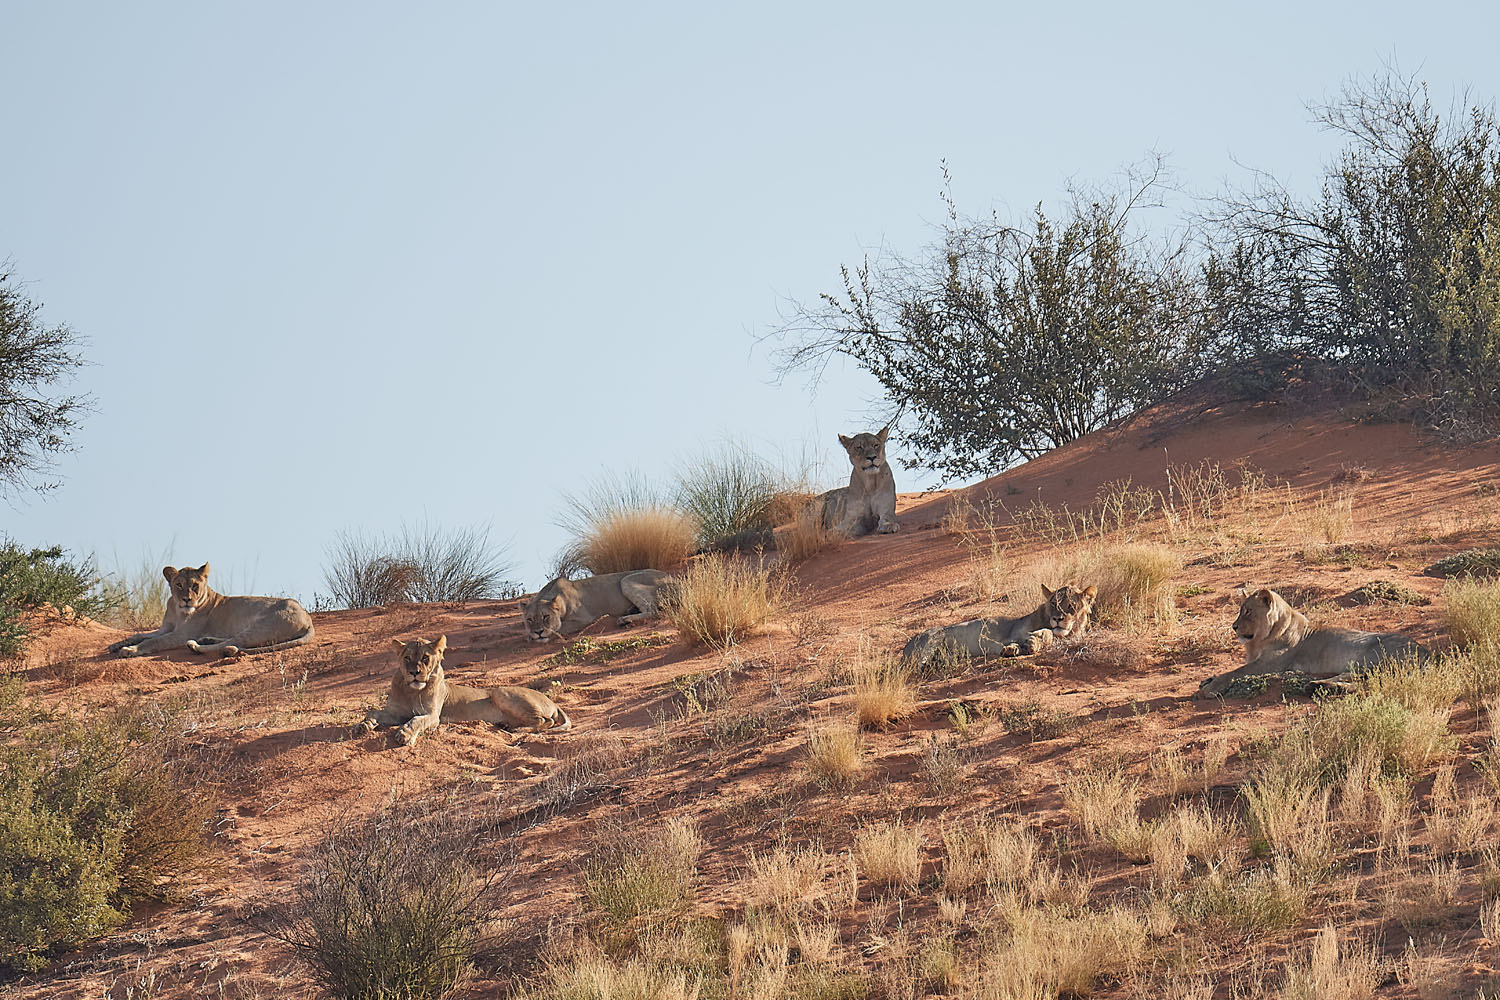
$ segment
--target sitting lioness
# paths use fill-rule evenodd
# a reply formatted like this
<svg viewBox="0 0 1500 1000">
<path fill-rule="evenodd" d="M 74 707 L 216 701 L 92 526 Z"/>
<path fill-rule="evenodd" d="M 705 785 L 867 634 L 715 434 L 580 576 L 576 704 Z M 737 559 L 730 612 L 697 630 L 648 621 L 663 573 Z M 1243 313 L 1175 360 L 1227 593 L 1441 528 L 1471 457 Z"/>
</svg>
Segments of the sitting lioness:
<svg viewBox="0 0 1500 1000">
<path fill-rule="evenodd" d="M 165 566 L 162 571 L 171 589 L 161 627 L 153 632 L 137 634 L 109 645 L 108 650 L 123 657 L 140 656 L 186 647 L 197 653 L 214 652 L 224 656 L 270 652 L 309 642 L 314 634 L 312 619 L 299 602 L 290 598 L 220 595 L 208 585 L 209 562 L 198 568 Z"/>
<path fill-rule="evenodd" d="M 1080 637 L 1086 632 L 1098 587 L 1079 588 L 1070 582 L 1053 591 L 1042 585 L 1045 601 L 1029 615 L 1018 618 L 981 618 L 949 626 L 931 628 L 912 637 L 903 648 L 902 657 L 921 666 L 941 652 L 983 656 L 996 655 L 1004 657 L 1030 655 L 1063 638 Z"/>
<path fill-rule="evenodd" d="M 1315 678 L 1340 680 L 1362 668 L 1373 666 L 1382 660 L 1411 656 L 1423 661 L 1432 655 L 1415 641 L 1398 633 L 1377 633 L 1337 627 L 1313 628 L 1307 618 L 1271 589 L 1259 589 L 1245 598 L 1233 626 L 1237 637 L 1246 648 L 1246 665 L 1203 682 L 1198 692 L 1199 696 L 1218 696 L 1238 677 L 1299 672 Z"/>
<path fill-rule="evenodd" d="M 528 601 L 520 604 L 523 628 L 528 641 L 546 642 L 564 635 L 577 633 L 602 617 L 614 615 L 622 625 L 660 614 L 661 589 L 674 580 L 669 574 L 655 570 L 638 570 L 594 576 L 575 581 L 560 577 L 551 581 Z"/>
<path fill-rule="evenodd" d="M 421 639 L 407 641 L 393 640 L 399 658 L 383 710 L 370 712 L 354 730 L 354 735 L 362 735 L 386 725 L 399 725 L 397 732 L 405 745 L 414 745 L 425 730 L 436 727 L 443 721 L 485 721 L 505 729 L 568 730 L 573 726 L 567 714 L 547 696 L 529 688 L 510 686 L 483 689 L 446 682 L 441 662 L 448 643 L 444 634 L 435 643 Z"/>
<path fill-rule="evenodd" d="M 853 466 L 848 486 L 828 491 L 821 496 L 823 528 L 837 531 L 849 537 L 867 534 L 873 530 L 879 533 L 894 533 L 901 529 L 895 518 L 896 493 L 893 475 L 886 459 L 885 448 L 889 426 L 876 434 L 860 433 L 852 437 L 838 436 Z"/>
</svg>

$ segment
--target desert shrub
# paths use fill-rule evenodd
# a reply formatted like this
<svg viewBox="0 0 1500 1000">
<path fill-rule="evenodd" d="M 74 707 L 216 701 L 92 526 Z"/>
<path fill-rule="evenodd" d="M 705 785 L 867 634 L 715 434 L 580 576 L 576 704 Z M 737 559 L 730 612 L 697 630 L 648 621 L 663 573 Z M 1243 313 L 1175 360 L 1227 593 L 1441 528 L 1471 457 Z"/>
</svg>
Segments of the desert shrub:
<svg viewBox="0 0 1500 1000">
<path fill-rule="evenodd" d="M 0 751 L 0 963 L 28 969 L 45 964 L 47 952 L 56 946 L 77 944 L 107 932 L 124 920 L 125 907 L 134 899 L 175 896 L 179 878 L 193 869 L 208 847 L 208 827 L 217 801 L 212 785 L 179 759 L 177 740 L 165 720 L 124 708 L 82 723 L 65 719 L 28 725 L 20 739 Z"/>
<path fill-rule="evenodd" d="M 426 524 L 418 528 L 405 526 L 394 536 L 368 536 L 355 532 L 341 532 L 327 552 L 328 563 L 323 575 L 335 606 L 350 608 L 383 606 L 395 603 L 459 601 L 515 596 L 518 587 L 504 578 L 510 569 L 503 550 L 490 545 L 488 526 L 447 530 Z"/>
<path fill-rule="evenodd" d="M 1476 548 L 1462 551 L 1440 559 L 1426 568 L 1425 573 L 1432 576 L 1451 577 L 1471 576 L 1486 577 L 1500 576 L 1500 548 Z"/>
<path fill-rule="evenodd" d="M 1268 867 L 1242 869 L 1233 861 L 1221 863 L 1193 883 L 1177 902 L 1179 915 L 1195 922 L 1247 931 L 1270 931 L 1296 926 L 1305 915 L 1312 891 L 1305 878 L 1297 874 L 1290 859 L 1280 858 Z"/>
<path fill-rule="evenodd" d="M 1431 604 L 1430 598 L 1408 587 L 1391 581 L 1377 580 L 1366 584 L 1352 592 L 1350 596 L 1356 603 L 1365 604 L 1388 603 L 1416 606 L 1425 606 Z"/>
<path fill-rule="evenodd" d="M 1099 981 L 1107 976 L 1123 976 L 1143 961 L 1147 946 L 1147 928 L 1138 915 L 1119 908 L 1071 915 L 1051 909 L 1023 909 L 1010 916 L 1008 932 L 984 943 L 980 996 L 1002 998 L 1078 997 L 1091 995 Z"/>
<path fill-rule="evenodd" d="M 664 612 L 668 620 L 687 640 L 722 648 L 742 640 L 784 609 L 788 597 L 784 578 L 754 563 L 727 555 L 713 554 L 695 561 L 678 575 L 675 584 L 665 595 Z"/>
<path fill-rule="evenodd" d="M 673 818 L 646 836 L 620 829 L 609 830 L 596 842 L 594 852 L 584 866 L 584 896 L 591 909 L 604 915 L 618 925 L 643 915 L 657 914 L 678 909 L 692 897 L 692 882 L 702 844 L 696 829 L 689 820 Z"/>
<path fill-rule="evenodd" d="M 117 568 L 103 581 L 103 588 L 113 606 L 104 619 L 113 626 L 134 631 L 156 628 L 162 623 L 171 592 L 160 568 L 168 562 L 168 556 L 164 554 L 159 558 L 145 557 L 132 568 Z"/>
<path fill-rule="evenodd" d="M 851 669 L 854 686 L 854 707 L 859 724 L 866 728 L 882 728 L 910 714 L 916 706 L 915 691 L 909 679 L 909 667 L 898 658 L 887 653 L 864 649 Z"/>
<path fill-rule="evenodd" d="M 32 627 L 27 614 L 46 603 L 57 609 L 70 607 L 79 614 L 98 618 L 110 609 L 113 599 L 101 586 L 91 559 L 78 563 L 67 558 L 61 546 L 26 549 L 11 541 L 4 541 L 0 546 L 0 656 L 15 656 L 21 654 Z"/>
<path fill-rule="evenodd" d="M 1447 580 L 1444 587 L 1446 623 L 1455 641 L 1461 645 L 1493 644 L 1500 640 L 1500 580 L 1464 576 Z"/>
<path fill-rule="evenodd" d="M 293 947 L 328 993 L 346 1000 L 424 999 L 444 996 L 463 980 L 478 933 L 477 899 L 486 884 L 469 858 L 471 839 L 453 834 L 441 813 L 427 814 L 419 808 L 396 806 L 366 818 L 341 822 L 324 838 L 292 891 L 290 902 L 270 920 L 268 931 Z"/>
<path fill-rule="evenodd" d="M 774 524 L 773 510 L 780 488 L 778 478 L 769 466 L 741 445 L 724 445 L 716 452 L 704 456 L 680 470 L 675 495 L 675 506 L 693 519 L 697 526 L 699 547 L 705 551 L 768 544 Z"/>
<path fill-rule="evenodd" d="M 808 735 L 806 766 L 813 779 L 823 785 L 848 785 L 863 773 L 865 766 L 863 750 L 863 737 L 855 725 L 830 723 L 811 729 Z"/>
</svg>

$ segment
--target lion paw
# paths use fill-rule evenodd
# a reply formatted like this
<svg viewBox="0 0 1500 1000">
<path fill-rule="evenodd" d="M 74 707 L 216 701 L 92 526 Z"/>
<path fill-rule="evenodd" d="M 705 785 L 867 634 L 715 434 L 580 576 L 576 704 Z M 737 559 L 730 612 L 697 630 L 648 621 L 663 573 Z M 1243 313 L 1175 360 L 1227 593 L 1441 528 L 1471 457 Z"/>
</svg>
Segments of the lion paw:
<svg viewBox="0 0 1500 1000">
<path fill-rule="evenodd" d="M 887 522 L 879 525 L 877 529 L 878 533 L 885 534 L 896 533 L 900 531 L 900 525 L 896 522 Z"/>
</svg>

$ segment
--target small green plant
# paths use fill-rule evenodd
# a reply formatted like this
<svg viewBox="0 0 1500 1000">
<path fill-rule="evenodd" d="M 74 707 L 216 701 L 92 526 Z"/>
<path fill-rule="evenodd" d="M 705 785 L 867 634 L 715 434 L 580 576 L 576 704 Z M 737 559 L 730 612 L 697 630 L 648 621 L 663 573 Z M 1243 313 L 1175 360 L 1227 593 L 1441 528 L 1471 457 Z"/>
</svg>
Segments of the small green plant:
<svg viewBox="0 0 1500 1000">
<path fill-rule="evenodd" d="M 602 664 L 637 651 L 663 647 L 671 644 L 673 640 L 668 636 L 654 632 L 644 636 L 634 636 L 615 640 L 601 639 L 586 636 L 566 646 L 559 652 L 547 658 L 546 663 L 553 666 L 568 666 L 580 664 Z"/>
<path fill-rule="evenodd" d="M 357 532 L 341 532 L 328 551 L 324 577 L 334 606 L 348 608 L 383 606 L 398 603 L 462 602 L 488 598 L 517 596 L 519 587 L 505 578 L 510 569 L 504 549 L 492 546 L 487 526 L 448 530 L 425 524 L 419 527 L 404 526 L 393 536 L 370 536 Z"/>
<path fill-rule="evenodd" d="M 1426 575 L 1445 577 L 1472 576 L 1485 577 L 1500 576 L 1500 548 L 1473 548 L 1445 557 L 1428 566 L 1425 571 Z"/>
<path fill-rule="evenodd" d="M 1008 703 L 998 713 L 999 721 L 1009 734 L 1022 736 L 1029 742 L 1033 741 L 1054 739 L 1063 735 L 1076 726 L 1077 720 L 1068 713 L 1046 707 L 1039 698 L 1031 698 L 1023 701 Z"/>
<path fill-rule="evenodd" d="M 1361 604 L 1388 603 L 1415 606 L 1431 605 L 1431 599 L 1401 584 L 1383 580 L 1369 582 L 1351 593 L 1350 598 Z"/>
</svg>

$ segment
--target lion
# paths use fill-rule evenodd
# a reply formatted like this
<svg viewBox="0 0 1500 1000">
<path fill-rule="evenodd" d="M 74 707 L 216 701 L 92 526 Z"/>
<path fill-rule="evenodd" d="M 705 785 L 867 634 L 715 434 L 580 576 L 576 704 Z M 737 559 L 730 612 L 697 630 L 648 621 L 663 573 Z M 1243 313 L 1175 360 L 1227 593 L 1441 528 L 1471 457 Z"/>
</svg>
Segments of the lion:
<svg viewBox="0 0 1500 1000">
<path fill-rule="evenodd" d="M 650 569 L 599 575 L 575 581 L 560 577 L 551 581 L 529 600 L 520 604 L 523 628 L 527 639 L 533 642 L 547 642 L 565 635 L 577 633 L 602 617 L 614 615 L 621 624 L 629 624 L 642 619 L 659 615 L 662 590 L 675 579 L 665 572 Z"/>
<path fill-rule="evenodd" d="M 889 430 L 889 425 L 876 433 L 859 433 L 850 438 L 839 434 L 839 439 L 846 451 L 853 467 L 848 486 L 828 491 L 819 497 L 824 528 L 834 530 L 848 537 L 854 537 L 874 531 L 883 534 L 899 532 L 901 526 L 895 519 L 896 492 L 894 478 L 885 456 L 885 446 Z"/>
<path fill-rule="evenodd" d="M 1353 674 L 1387 659 L 1409 657 L 1425 662 L 1432 654 L 1411 638 L 1398 633 L 1380 633 L 1335 627 L 1314 628 L 1304 615 L 1290 606 L 1278 592 L 1262 588 L 1245 597 L 1233 627 L 1246 652 L 1245 666 L 1204 680 L 1198 692 L 1199 696 L 1218 696 L 1238 677 L 1297 672 L 1337 684 Z"/>
<path fill-rule="evenodd" d="M 399 726 L 397 733 L 406 746 L 414 745 L 423 733 L 445 721 L 484 721 L 508 730 L 524 729 L 565 731 L 572 728 L 571 718 L 546 695 L 526 687 L 506 686 L 484 689 L 447 682 L 441 662 L 447 646 L 446 634 L 434 642 L 422 639 L 392 641 L 398 652 L 399 665 L 394 673 L 384 709 L 370 712 L 353 730 L 353 735 L 363 735 L 383 726 Z"/>
<path fill-rule="evenodd" d="M 903 659 L 922 666 L 939 653 L 964 653 L 977 656 L 997 655 L 1004 657 L 1031 655 L 1063 638 L 1080 637 L 1086 632 L 1097 593 L 1096 585 L 1084 588 L 1068 583 L 1054 591 L 1043 585 L 1044 602 L 1029 615 L 1018 618 L 981 618 L 949 626 L 931 628 L 912 637 L 903 648 Z"/>
<path fill-rule="evenodd" d="M 211 565 L 207 562 L 198 568 L 165 566 L 162 571 L 171 589 L 161 627 L 153 632 L 136 634 L 109 645 L 108 650 L 123 657 L 142 656 L 185 647 L 196 653 L 214 652 L 226 657 L 275 651 L 306 643 L 312 640 L 315 631 L 309 614 L 295 599 L 253 596 L 228 596 L 217 593 L 207 584 Z"/>
</svg>

